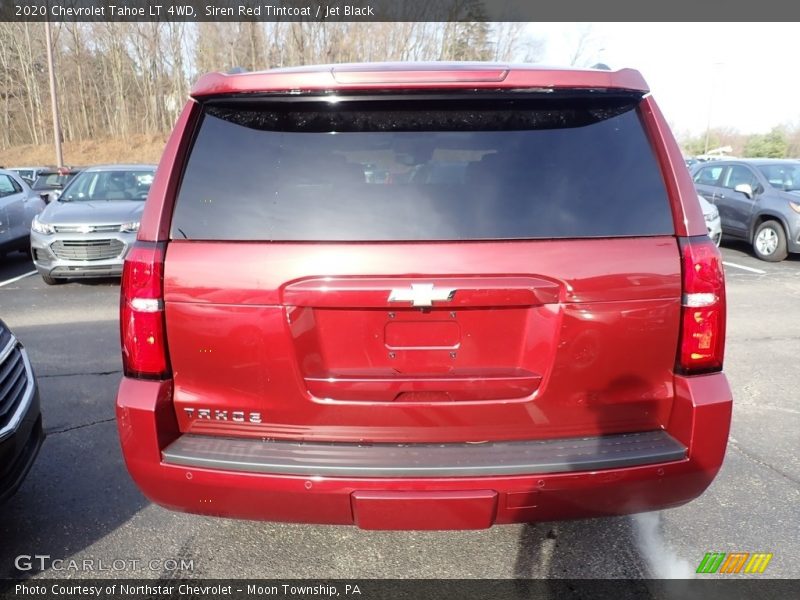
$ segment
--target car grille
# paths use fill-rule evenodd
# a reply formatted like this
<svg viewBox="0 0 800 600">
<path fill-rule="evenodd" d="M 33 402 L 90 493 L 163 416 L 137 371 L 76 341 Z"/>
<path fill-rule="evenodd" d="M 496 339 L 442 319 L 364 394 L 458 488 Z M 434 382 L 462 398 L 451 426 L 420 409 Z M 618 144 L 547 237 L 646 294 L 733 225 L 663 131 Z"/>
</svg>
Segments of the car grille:
<svg viewBox="0 0 800 600">
<path fill-rule="evenodd" d="M 6 338 L 2 332 L 0 336 L 4 340 L 4 345 L 0 349 L 0 386 L 0 428 L 7 424 L 24 396 L 28 380 L 22 353 L 16 342 L 6 354 L 11 339 L 10 335 Z"/>
<path fill-rule="evenodd" d="M 0 352 L 4 349 L 12 337 L 10 331 L 6 329 L 0 323 Z"/>
<path fill-rule="evenodd" d="M 94 239 L 92 240 L 60 240 L 53 243 L 50 248 L 53 253 L 57 258 L 65 260 L 80 260 L 85 261 L 111 259 L 119 257 L 124 249 L 124 242 L 114 239 Z"/>
<path fill-rule="evenodd" d="M 91 232 L 96 232 L 100 233 L 105 232 L 119 232 L 121 225 L 116 223 L 115 225 L 93 225 L 89 226 L 85 225 L 55 225 L 54 228 L 55 232 L 60 233 L 87 233 L 85 229 L 87 227 L 91 227 Z"/>
</svg>

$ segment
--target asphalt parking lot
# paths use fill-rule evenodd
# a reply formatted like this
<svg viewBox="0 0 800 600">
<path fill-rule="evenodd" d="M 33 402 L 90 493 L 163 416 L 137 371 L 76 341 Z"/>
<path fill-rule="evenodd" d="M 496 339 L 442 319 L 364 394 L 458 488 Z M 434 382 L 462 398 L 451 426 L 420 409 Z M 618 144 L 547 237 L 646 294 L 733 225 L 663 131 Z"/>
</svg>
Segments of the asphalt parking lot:
<svg viewBox="0 0 800 600">
<path fill-rule="evenodd" d="M 118 337 L 118 281 L 73 282 L 58 286 L 45 286 L 22 254 L 11 254 L 0 266 L 0 315 L 27 347 L 39 381 L 47 439 L 35 466 L 17 495 L 0 509 L 0 578 L 32 574 L 48 577 L 101 577 L 396 578 L 494 578 L 561 577 L 578 578 L 691 576 L 706 552 L 764 551 L 775 554 L 763 577 L 797 578 L 800 574 L 800 409 L 797 362 L 800 355 L 800 255 L 775 265 L 756 260 L 745 244 L 723 247 L 728 283 L 728 335 L 726 368 L 735 398 L 733 427 L 725 463 L 713 486 L 699 499 L 681 508 L 639 516 L 497 527 L 484 531 L 450 532 L 368 532 L 354 528 L 237 521 L 174 513 L 149 503 L 131 482 L 123 465 L 114 420 L 114 398 L 121 371 Z M 48 565 L 55 559 L 73 559 L 96 566 L 116 560 L 128 561 L 125 569 L 98 571 L 55 570 Z M 35 570 L 22 572 L 14 567 L 19 555 L 49 555 Z"/>
</svg>

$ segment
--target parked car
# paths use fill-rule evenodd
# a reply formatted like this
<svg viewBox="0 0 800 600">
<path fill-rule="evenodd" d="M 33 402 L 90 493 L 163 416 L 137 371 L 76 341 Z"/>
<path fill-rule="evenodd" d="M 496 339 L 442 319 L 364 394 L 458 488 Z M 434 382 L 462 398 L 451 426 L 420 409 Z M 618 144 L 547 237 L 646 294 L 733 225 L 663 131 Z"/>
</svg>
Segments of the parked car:
<svg viewBox="0 0 800 600">
<path fill-rule="evenodd" d="M 40 166 L 31 166 L 27 167 L 12 167 L 8 169 L 13 171 L 30 185 L 33 184 L 41 171 L 52 169 L 54 167 Z"/>
<path fill-rule="evenodd" d="M 39 172 L 37 177 L 31 188 L 36 192 L 48 203 L 56 199 L 60 194 L 64 187 L 75 175 L 81 171 L 81 168 L 62 167 L 57 169 L 47 170 Z"/>
<path fill-rule="evenodd" d="M 148 191 L 153 180 L 155 167 L 151 165 L 107 165 L 87 168 L 74 177 L 67 185 L 60 196 L 35 218 L 30 227 L 30 242 L 35 266 L 45 283 L 52 285 L 69 278 L 105 277 L 121 275 L 124 257 L 135 240 Z"/>
<path fill-rule="evenodd" d="M 121 290 L 121 332 L 124 373 L 116 399 L 119 434 L 127 468 L 147 498 L 172 509 L 229 517 L 354 525 L 369 529 L 481 528 L 495 524 L 631 513 L 680 505 L 702 494 L 719 469 L 726 449 L 732 401 L 723 366 L 726 306 L 723 269 L 677 145 L 641 74 L 631 70 L 565 70 L 472 63 L 343 65 L 206 76 L 196 84 L 165 149 L 148 198 L 136 243 L 126 257 Z M 444 173 L 443 163 L 465 162 L 459 177 L 368 180 L 364 171 L 379 152 L 383 166 Z"/>
<path fill-rule="evenodd" d="M 776 262 L 784 260 L 790 252 L 800 253 L 800 163 L 792 160 L 766 159 L 741 159 L 720 161 L 700 166 L 693 171 L 693 178 L 699 194 L 718 207 L 724 235 L 744 240 L 752 244 L 755 255 L 762 260 Z"/>
<path fill-rule="evenodd" d="M 693 158 L 684 158 L 684 161 L 687 167 L 687 168 L 691 170 L 695 165 L 699 164 L 704 161 L 699 160 L 701 159 Z"/>
<path fill-rule="evenodd" d="M 30 221 L 45 208 L 45 203 L 16 172 L 5 170 L 0 170 L 0 259 L 9 251 L 17 251 L 28 252 L 30 248 L 29 242 Z"/>
<path fill-rule="evenodd" d="M 722 232 L 720 215 L 718 209 L 699 194 L 698 197 L 707 227 L 709 237 L 717 247 L 721 244 Z"/>
<path fill-rule="evenodd" d="M 37 383 L 28 357 L 22 345 L 4 323 L 0 319 L 0 505 L 16 492 L 31 467 L 45 437 L 42 424 Z"/>
</svg>

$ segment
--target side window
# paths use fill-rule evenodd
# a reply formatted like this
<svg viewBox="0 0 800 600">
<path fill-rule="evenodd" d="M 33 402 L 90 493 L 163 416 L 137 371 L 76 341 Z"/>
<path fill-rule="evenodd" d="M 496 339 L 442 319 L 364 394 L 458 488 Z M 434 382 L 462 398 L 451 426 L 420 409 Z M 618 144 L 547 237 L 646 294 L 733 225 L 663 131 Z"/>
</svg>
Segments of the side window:
<svg viewBox="0 0 800 600">
<path fill-rule="evenodd" d="M 779 164 L 759 166 L 759 169 L 764 177 L 768 180 L 769 184 L 777 190 L 794 191 L 800 190 L 800 163 L 795 164 L 787 163 L 779 163 Z"/>
<path fill-rule="evenodd" d="M 749 184 L 754 190 L 758 182 L 756 178 L 749 168 L 739 165 L 733 165 L 729 170 L 722 185 L 726 188 L 731 189 L 735 189 L 736 186 L 742 184 Z"/>
<path fill-rule="evenodd" d="M 699 170 L 694 179 L 694 183 L 716 186 L 725 167 L 717 165 L 718 166 L 708 166 Z"/>
<path fill-rule="evenodd" d="M 8 175 L 2 174 L 4 175 L 0 175 L 0 197 L 5 197 L 14 194 L 18 193 L 21 189 Z"/>
</svg>

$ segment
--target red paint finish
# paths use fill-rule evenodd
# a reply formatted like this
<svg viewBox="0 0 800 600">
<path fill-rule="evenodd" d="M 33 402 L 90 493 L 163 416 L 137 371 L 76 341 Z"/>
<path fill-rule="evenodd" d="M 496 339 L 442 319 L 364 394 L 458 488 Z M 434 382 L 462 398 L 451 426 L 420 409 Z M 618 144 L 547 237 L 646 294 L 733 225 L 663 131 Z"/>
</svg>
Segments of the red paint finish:
<svg viewBox="0 0 800 600">
<path fill-rule="evenodd" d="M 662 171 L 674 221 L 674 237 L 415 243 L 259 243 L 168 240 L 173 203 L 200 110 L 196 100 L 189 100 L 168 143 L 152 185 L 138 239 L 164 243 L 163 285 L 152 299 L 163 302 L 168 370 L 148 369 L 164 380 L 145 380 L 132 371 L 122 381 L 117 398 L 117 419 L 125 462 L 136 483 L 152 501 L 177 510 L 229 517 L 411 529 L 480 528 L 495 524 L 622 514 L 680 505 L 700 495 L 717 473 L 724 456 L 733 402 L 724 374 L 681 375 L 680 332 L 689 332 L 682 300 L 694 254 L 681 256 L 686 237 L 705 235 L 705 224 L 679 150 L 654 100 L 646 96 L 638 110 Z M 161 450 L 183 433 L 297 440 L 415 443 L 550 439 L 645 431 L 663 428 L 688 447 L 687 459 L 660 464 L 587 472 L 465 478 L 343 478 L 286 476 L 183 467 L 161 463 Z M 608 89 L 648 91 L 638 72 L 548 69 L 473 64 L 415 65 L 341 65 L 202 77 L 191 94 L 196 98 L 227 94 L 421 90 Z M 391 301 L 390 296 L 411 292 L 413 283 L 433 291 L 452 290 L 447 300 Z M 204 415 L 243 413 L 245 422 L 200 417 Z M 724 294 L 720 294 L 720 330 L 724 342 Z"/>
<path fill-rule="evenodd" d="M 468 440 L 537 439 L 653 430 L 667 425 L 673 399 L 672 381 L 680 319 L 681 263 L 675 238 L 402 244 L 203 243 L 174 241 L 168 246 L 164 284 L 168 343 L 175 384 L 175 411 L 182 431 L 257 437 L 398 442 L 452 442 Z M 408 302 L 388 302 L 391 288 L 407 288 L 410 280 L 456 289 L 451 305 L 417 309 Z M 184 409 L 199 408 L 259 412 L 262 422 L 243 424 L 201 419 Z M 393 328 L 411 324 L 420 347 L 396 347 Z M 593 261 L 574 260 L 575 256 L 593 256 Z"/>
<path fill-rule="evenodd" d="M 490 527 L 495 519 L 498 492 L 490 490 L 461 492 L 453 491 L 427 492 L 392 492 L 358 491 L 351 494 L 354 523 L 362 529 L 397 530 L 420 529 L 477 529 Z"/>
<path fill-rule="evenodd" d="M 308 278 L 286 285 L 282 290 L 282 304 L 300 307 L 309 306 L 320 308 L 376 308 L 393 309 L 404 304 L 389 299 L 392 290 L 412 291 L 412 285 L 419 283 L 420 277 L 365 278 L 361 277 L 335 277 L 328 276 L 320 278 Z M 446 308 L 486 308 L 514 306 L 533 306 L 558 302 L 562 294 L 558 282 L 534 277 L 494 276 L 487 277 L 472 276 L 468 277 L 436 277 L 435 288 L 457 289 L 458 294 L 446 301 Z M 445 246 L 438 246 L 444 250 Z"/>
<path fill-rule="evenodd" d="M 393 320 L 385 325 L 383 338 L 384 346 L 390 350 L 434 350 L 438 349 L 453 350 L 459 347 L 461 340 L 461 326 L 454 320 L 447 321 L 442 317 L 446 315 L 433 314 L 433 318 L 426 318 L 421 312 L 419 316 L 414 314 L 402 321 Z M 380 335 L 376 336 L 380 340 Z"/>
<path fill-rule="evenodd" d="M 675 378 L 675 405 L 667 430 L 688 447 L 688 459 L 655 465 L 587 472 L 506 477 L 405 479 L 355 479 L 248 474 L 166 465 L 159 460 L 160 451 L 175 437 L 175 425 L 165 405 L 171 389 L 170 382 L 153 382 L 123 378 L 117 400 L 117 415 L 123 452 L 129 472 L 148 499 L 171 509 L 210 515 L 308 523 L 355 524 L 352 505 L 353 493 L 463 492 L 486 491 L 498 493 L 494 524 L 616 515 L 678 506 L 695 498 L 708 487 L 721 466 L 725 451 L 732 402 L 730 390 L 723 374 Z M 410 528 L 433 529 L 451 527 L 437 515 L 420 511 L 411 504 L 401 501 L 386 503 L 387 525 L 404 521 Z M 485 528 L 485 511 L 458 525 L 465 528 Z"/>
<path fill-rule="evenodd" d="M 324 90 L 329 91 L 433 89 L 495 89 L 538 88 L 620 89 L 648 91 L 647 84 L 638 72 L 630 69 L 610 71 L 571 69 L 557 69 L 477 63 L 411 63 L 407 64 L 363 64 L 316 66 L 237 74 L 212 73 L 204 76 L 193 87 L 191 95 L 196 98 L 234 93 L 247 93 Z"/>
</svg>

